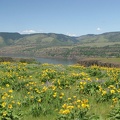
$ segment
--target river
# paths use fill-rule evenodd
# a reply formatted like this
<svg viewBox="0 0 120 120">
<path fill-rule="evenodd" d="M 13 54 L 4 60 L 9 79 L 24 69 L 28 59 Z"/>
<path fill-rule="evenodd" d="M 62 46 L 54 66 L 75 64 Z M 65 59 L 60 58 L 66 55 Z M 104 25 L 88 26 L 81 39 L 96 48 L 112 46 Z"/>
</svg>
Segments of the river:
<svg viewBox="0 0 120 120">
<path fill-rule="evenodd" d="M 75 60 L 62 59 L 48 58 L 41 58 L 31 57 L 34 59 L 38 62 L 43 63 L 56 64 L 69 65 L 77 63 L 77 61 Z M 21 56 L 13 55 L 4 55 L 0 56 L 1 57 L 6 57 L 19 58 L 32 58 L 30 57 Z"/>
</svg>

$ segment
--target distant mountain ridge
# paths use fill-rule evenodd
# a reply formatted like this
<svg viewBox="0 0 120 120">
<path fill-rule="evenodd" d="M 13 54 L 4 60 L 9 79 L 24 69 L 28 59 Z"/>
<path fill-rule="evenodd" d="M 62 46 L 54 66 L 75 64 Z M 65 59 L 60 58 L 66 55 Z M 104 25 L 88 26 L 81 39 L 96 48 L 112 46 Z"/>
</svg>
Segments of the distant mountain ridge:
<svg viewBox="0 0 120 120">
<path fill-rule="evenodd" d="M 105 32 L 107 33 L 97 34 L 99 35 L 92 34 L 84 35 L 77 38 L 79 40 L 82 42 L 120 42 L 120 32 Z"/>
<path fill-rule="evenodd" d="M 23 37 L 21 34 L 17 33 L 1 32 L 0 33 L 0 46 L 10 45 L 14 43 L 14 41 L 18 39 Z"/>
<path fill-rule="evenodd" d="M 21 40 L 22 44 L 24 44 L 24 42 L 29 41 L 29 42 L 32 41 L 33 43 L 33 41 L 38 43 L 38 41 L 44 41 L 45 39 L 45 42 L 51 42 L 51 40 L 54 44 L 56 42 L 55 46 L 56 45 L 70 45 L 78 43 L 82 43 L 99 42 L 120 42 L 120 32 L 109 32 L 101 34 L 95 35 L 96 34 L 91 34 L 83 35 L 78 37 L 68 36 L 63 34 L 49 33 L 42 33 L 26 34 L 22 34 L 15 32 L 17 33 L 4 32 L 0 32 L 0 46 L 10 45 L 15 44 L 19 44 Z"/>
<path fill-rule="evenodd" d="M 11 54 L 16 55 L 14 54 L 19 55 L 43 57 L 56 57 L 60 58 L 61 56 L 64 58 L 73 58 L 77 56 L 92 56 L 92 57 L 97 55 L 100 56 L 113 56 L 111 57 L 118 56 L 116 57 L 120 56 L 120 32 L 109 32 L 96 35 L 97 34 L 89 34 L 76 37 L 66 35 L 62 34 L 50 33 L 42 33 L 26 34 L 14 33 L 4 32 L 0 32 L 0 55 L 6 55 L 6 54 L 10 55 Z"/>
<path fill-rule="evenodd" d="M 61 46 L 61 42 L 67 42 L 68 45 L 70 41 L 71 44 L 77 43 L 75 42 L 79 42 L 78 41 L 75 37 L 71 37 L 63 34 L 47 33 L 42 33 L 26 34 L 14 33 L 4 32 L 0 32 L 0 41 L 3 41 L 1 42 L 0 42 L 1 46 L 16 44 L 18 44 L 22 42 L 24 45 L 24 42 L 29 41 L 30 43 L 30 41 L 34 42 L 33 41 L 38 43 L 38 41 L 45 40 L 47 42 L 51 42 L 51 40 L 54 42 L 58 42 L 57 46 L 59 43 Z M 62 45 L 66 44 L 67 43 L 63 43 Z"/>
<path fill-rule="evenodd" d="M 21 38 L 23 36 L 21 34 L 16 32 L 17 33 L 4 32 L 0 32 L 0 36 L 6 39 L 15 39 L 13 40 Z"/>
</svg>

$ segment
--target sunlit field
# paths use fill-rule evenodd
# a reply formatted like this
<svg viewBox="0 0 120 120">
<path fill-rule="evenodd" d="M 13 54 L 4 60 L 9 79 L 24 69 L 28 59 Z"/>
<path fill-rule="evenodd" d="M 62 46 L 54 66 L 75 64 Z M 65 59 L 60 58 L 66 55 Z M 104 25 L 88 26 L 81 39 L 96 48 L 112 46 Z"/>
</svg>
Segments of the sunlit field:
<svg viewBox="0 0 120 120">
<path fill-rule="evenodd" d="M 15 62 L 16 63 L 4 62 L 0 62 L 0 98 L 1 96 L 0 103 L 0 120 L 120 120 L 120 68 L 111 68 L 95 66 L 85 67 L 78 64 L 65 66 L 61 65 L 45 64 L 31 64 Z"/>
</svg>

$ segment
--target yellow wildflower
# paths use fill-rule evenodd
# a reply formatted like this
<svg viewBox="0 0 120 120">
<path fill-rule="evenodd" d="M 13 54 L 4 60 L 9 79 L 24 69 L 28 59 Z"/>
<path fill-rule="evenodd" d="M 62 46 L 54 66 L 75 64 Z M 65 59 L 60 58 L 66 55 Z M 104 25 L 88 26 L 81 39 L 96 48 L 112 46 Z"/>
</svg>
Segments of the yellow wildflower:
<svg viewBox="0 0 120 120">
<path fill-rule="evenodd" d="M 21 103 L 19 102 L 16 103 L 19 105 L 21 105 Z"/>
<path fill-rule="evenodd" d="M 12 103 L 13 104 L 16 102 L 13 100 Z"/>
<path fill-rule="evenodd" d="M 64 104 L 63 103 L 62 108 L 66 109 L 64 108 L 67 108 L 67 104 Z"/>
<path fill-rule="evenodd" d="M 2 105 L 3 109 L 6 105 L 6 102 L 3 102 Z"/>
<path fill-rule="evenodd" d="M 62 99 L 64 97 L 60 96 L 59 98 Z"/>
<path fill-rule="evenodd" d="M 12 89 L 7 92 L 11 93 L 13 92 L 13 91 Z"/>
<path fill-rule="evenodd" d="M 6 84 L 6 87 L 9 87 L 9 84 Z"/>
<path fill-rule="evenodd" d="M 107 93 L 104 89 L 102 92 L 102 95 L 105 95 Z"/>
<path fill-rule="evenodd" d="M 57 95 L 56 91 L 53 95 L 54 99 Z"/>
<path fill-rule="evenodd" d="M 68 98 L 68 100 L 71 100 L 71 98 Z"/>
<path fill-rule="evenodd" d="M 63 111 L 62 114 L 69 114 L 71 112 L 69 111 L 71 110 L 67 109 Z"/>
<path fill-rule="evenodd" d="M 73 106 L 67 106 L 68 109 L 73 109 L 75 107 Z"/>
<path fill-rule="evenodd" d="M 77 105 L 77 108 L 80 108 L 80 105 Z"/>
<path fill-rule="evenodd" d="M 82 100 L 77 100 L 77 103 L 80 103 L 81 101 Z"/>
<path fill-rule="evenodd" d="M 73 96 L 74 100 L 76 97 L 77 96 Z"/>
<path fill-rule="evenodd" d="M 41 99 L 38 99 L 39 104 L 41 101 Z"/>
<path fill-rule="evenodd" d="M 8 108 L 11 109 L 13 108 L 11 103 L 10 105 L 9 103 Z"/>
<path fill-rule="evenodd" d="M 7 98 L 4 96 L 2 96 L 2 100 L 5 100 Z"/>
<path fill-rule="evenodd" d="M 82 103 L 81 107 L 82 105 L 82 108 L 86 108 L 88 106 L 86 104 Z"/>
<path fill-rule="evenodd" d="M 115 90 L 110 90 L 110 93 L 113 94 L 115 93 Z"/>
<path fill-rule="evenodd" d="M 5 117 L 7 115 L 7 111 L 4 111 L 2 115 L 3 116 Z"/>
</svg>

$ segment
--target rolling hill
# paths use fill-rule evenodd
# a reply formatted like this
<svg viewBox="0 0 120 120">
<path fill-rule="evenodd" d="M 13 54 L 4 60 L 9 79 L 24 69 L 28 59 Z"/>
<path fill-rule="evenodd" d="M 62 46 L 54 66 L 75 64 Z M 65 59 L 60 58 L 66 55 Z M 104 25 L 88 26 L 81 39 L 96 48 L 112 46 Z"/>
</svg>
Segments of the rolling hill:
<svg viewBox="0 0 120 120">
<path fill-rule="evenodd" d="M 33 44 L 40 44 L 42 45 L 43 43 L 43 47 L 46 43 L 46 46 L 62 45 L 71 45 L 76 43 L 80 41 L 78 40 L 74 37 L 72 37 L 65 35 L 61 34 L 49 33 L 42 33 L 30 34 L 26 34 L 12 33 L 0 32 L 0 36 L 1 46 L 17 45 L 20 44 L 18 45 Z"/>
<path fill-rule="evenodd" d="M 0 55 L 23 55 L 27 56 L 44 57 L 51 57 L 60 58 L 75 59 L 81 57 L 91 56 L 92 57 L 98 56 L 103 57 L 119 57 L 120 55 L 120 32 L 109 32 L 97 35 L 92 34 L 84 35 L 76 37 L 73 37 L 62 34 L 50 33 L 45 33 L 25 34 L 14 33 L 4 32 L 0 32 Z"/>
</svg>

